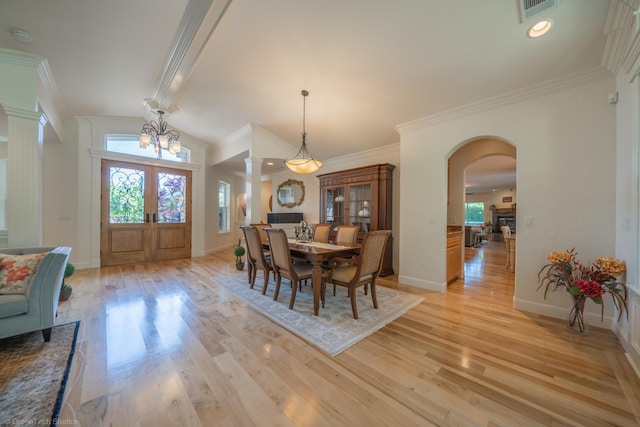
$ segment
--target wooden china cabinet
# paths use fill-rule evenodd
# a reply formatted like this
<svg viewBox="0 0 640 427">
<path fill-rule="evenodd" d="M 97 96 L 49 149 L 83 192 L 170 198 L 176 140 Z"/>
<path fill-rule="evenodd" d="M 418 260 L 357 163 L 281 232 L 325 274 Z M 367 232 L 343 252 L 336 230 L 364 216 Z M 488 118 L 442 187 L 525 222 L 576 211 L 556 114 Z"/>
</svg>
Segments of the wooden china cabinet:
<svg viewBox="0 0 640 427">
<path fill-rule="evenodd" d="M 335 234 L 339 225 L 356 225 L 360 227 L 357 241 L 361 243 L 366 232 L 378 230 L 392 230 L 392 197 L 394 164 L 385 163 L 318 175 L 320 182 L 320 222 L 333 224 L 330 236 L 331 241 L 335 238 Z M 390 234 L 385 251 L 381 276 L 393 274 L 392 256 L 393 246 L 393 238 Z"/>
</svg>

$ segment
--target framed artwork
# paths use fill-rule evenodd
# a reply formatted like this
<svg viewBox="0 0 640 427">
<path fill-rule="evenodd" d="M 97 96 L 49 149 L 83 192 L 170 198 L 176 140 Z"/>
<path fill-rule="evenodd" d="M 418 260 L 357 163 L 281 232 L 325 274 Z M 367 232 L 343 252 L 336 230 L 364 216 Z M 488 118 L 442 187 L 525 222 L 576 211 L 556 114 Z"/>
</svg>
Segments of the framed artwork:
<svg viewBox="0 0 640 427">
<path fill-rule="evenodd" d="M 512 202 L 512 197 L 503 197 L 502 200 L 503 203 L 508 203 Z"/>
</svg>

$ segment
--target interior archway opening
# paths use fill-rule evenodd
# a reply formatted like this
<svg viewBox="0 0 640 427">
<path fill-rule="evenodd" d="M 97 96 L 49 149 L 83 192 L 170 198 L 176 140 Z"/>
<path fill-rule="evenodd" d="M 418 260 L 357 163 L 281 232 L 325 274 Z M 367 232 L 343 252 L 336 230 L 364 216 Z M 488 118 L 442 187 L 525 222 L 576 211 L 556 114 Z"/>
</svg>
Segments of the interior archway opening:
<svg viewBox="0 0 640 427">
<path fill-rule="evenodd" d="M 514 293 L 515 253 L 515 237 L 517 230 L 517 191 L 516 170 L 517 162 L 515 146 L 500 138 L 494 137 L 479 137 L 462 143 L 448 158 L 447 241 L 447 282 L 450 287 L 454 286 L 468 289 L 477 286 L 486 286 L 491 283 L 500 283 L 506 293 Z M 508 232 L 502 227 L 507 227 L 509 233 L 514 237 L 505 239 L 503 232 Z M 513 249 L 510 258 L 509 249 Z"/>
</svg>

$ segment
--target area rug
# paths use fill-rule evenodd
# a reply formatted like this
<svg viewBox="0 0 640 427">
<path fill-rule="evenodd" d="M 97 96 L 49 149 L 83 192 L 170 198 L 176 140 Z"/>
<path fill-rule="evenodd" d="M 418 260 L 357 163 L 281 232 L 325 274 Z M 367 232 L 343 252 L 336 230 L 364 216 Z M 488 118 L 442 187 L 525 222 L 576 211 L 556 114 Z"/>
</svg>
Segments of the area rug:
<svg viewBox="0 0 640 427">
<path fill-rule="evenodd" d="M 261 294 L 263 280 L 257 279 L 254 288 L 250 290 L 245 273 L 232 277 L 214 281 L 267 317 L 288 330 L 332 356 L 336 356 L 346 349 L 402 315 L 421 302 L 425 298 L 380 286 L 376 286 L 378 305 L 378 309 L 374 309 L 370 294 L 364 295 L 362 287 L 357 290 L 358 319 L 354 319 L 346 288 L 338 287 L 335 298 L 332 294 L 332 286 L 327 288 L 325 308 L 320 308 L 318 317 L 313 315 L 313 298 L 311 286 L 302 286 L 302 291 L 298 291 L 293 310 L 288 308 L 291 291 L 288 280 L 283 280 L 277 302 L 273 300 L 275 284 L 271 276 L 266 295 Z"/>
<path fill-rule="evenodd" d="M 74 353 L 79 325 L 79 321 L 72 323 L 55 326 L 52 331 L 50 343 L 44 342 L 41 332 L 34 332 L 0 340 L 0 426 L 33 425 L 57 425 L 65 388 Z"/>
</svg>

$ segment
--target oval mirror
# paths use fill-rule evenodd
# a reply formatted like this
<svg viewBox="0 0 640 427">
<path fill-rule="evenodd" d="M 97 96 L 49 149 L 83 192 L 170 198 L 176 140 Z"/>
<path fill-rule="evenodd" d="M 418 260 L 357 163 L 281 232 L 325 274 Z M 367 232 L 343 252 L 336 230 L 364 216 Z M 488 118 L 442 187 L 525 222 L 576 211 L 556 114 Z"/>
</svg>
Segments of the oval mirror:
<svg viewBox="0 0 640 427">
<path fill-rule="evenodd" d="M 301 204 L 304 200 L 305 194 L 305 188 L 303 182 L 295 180 L 289 179 L 278 186 L 277 193 L 277 201 L 280 206 L 291 208 Z"/>
</svg>

